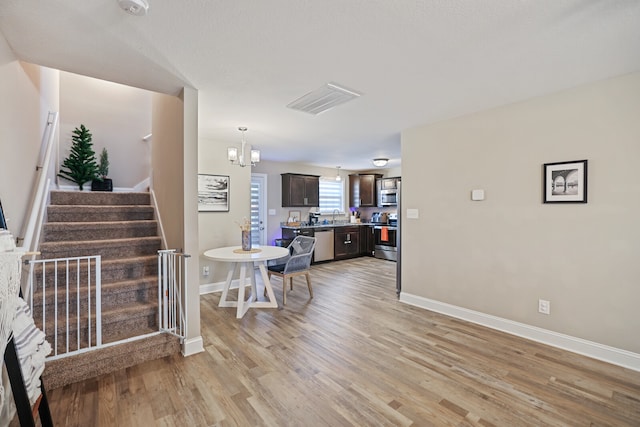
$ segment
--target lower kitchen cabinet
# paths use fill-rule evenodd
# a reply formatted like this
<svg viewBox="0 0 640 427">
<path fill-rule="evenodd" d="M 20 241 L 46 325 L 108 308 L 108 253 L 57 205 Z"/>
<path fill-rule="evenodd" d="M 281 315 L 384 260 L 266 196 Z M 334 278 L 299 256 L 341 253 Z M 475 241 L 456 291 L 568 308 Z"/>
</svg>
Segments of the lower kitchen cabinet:
<svg viewBox="0 0 640 427">
<path fill-rule="evenodd" d="M 282 239 L 292 240 L 299 235 L 304 236 L 310 237 L 314 237 L 314 229 L 310 228 L 297 228 L 295 229 L 287 228 L 282 230 Z"/>
<path fill-rule="evenodd" d="M 305 227 L 295 228 L 282 228 L 282 243 L 289 243 L 298 235 L 316 237 L 316 249 L 313 262 L 337 260 L 352 258 L 362 256 L 373 256 L 375 247 L 374 228 L 368 225 L 361 225 L 357 226 L 331 226 L 315 228 Z"/>
<path fill-rule="evenodd" d="M 366 256 L 374 256 L 375 244 L 374 230 L 373 226 L 365 225 L 360 227 L 360 245 L 361 255 Z"/>
<path fill-rule="evenodd" d="M 338 227 L 335 229 L 334 240 L 334 260 L 343 259 L 361 256 L 360 239 L 360 227 Z"/>
</svg>

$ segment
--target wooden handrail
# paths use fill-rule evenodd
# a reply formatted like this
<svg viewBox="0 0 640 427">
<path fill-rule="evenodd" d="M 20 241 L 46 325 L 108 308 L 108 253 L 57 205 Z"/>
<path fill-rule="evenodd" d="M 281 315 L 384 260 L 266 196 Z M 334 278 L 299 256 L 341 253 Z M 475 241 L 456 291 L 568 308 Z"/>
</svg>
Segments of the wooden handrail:
<svg viewBox="0 0 640 427">
<path fill-rule="evenodd" d="M 45 153 L 42 164 L 36 166 L 36 172 L 38 175 L 33 195 L 29 212 L 29 220 L 23 226 L 23 237 L 17 240 L 22 240 L 22 247 L 24 251 L 36 251 L 39 238 L 39 231 L 35 240 L 34 235 L 42 226 L 44 204 L 46 203 L 47 190 L 46 185 L 50 181 L 47 177 L 49 170 L 55 138 L 55 132 L 58 122 L 58 112 L 50 112 L 48 117 L 45 135 L 48 131 L 48 136 L 46 139 Z"/>
</svg>

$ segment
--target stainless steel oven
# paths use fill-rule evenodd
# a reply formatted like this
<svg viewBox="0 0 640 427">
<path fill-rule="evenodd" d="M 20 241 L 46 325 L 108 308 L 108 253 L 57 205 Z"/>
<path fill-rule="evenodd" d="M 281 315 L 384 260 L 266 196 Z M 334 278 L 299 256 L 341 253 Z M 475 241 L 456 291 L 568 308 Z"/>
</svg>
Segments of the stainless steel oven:
<svg viewBox="0 0 640 427">
<path fill-rule="evenodd" d="M 374 250 L 374 256 L 377 258 L 397 261 L 397 226 L 385 225 L 374 225 L 374 239 L 375 243 Z"/>
</svg>

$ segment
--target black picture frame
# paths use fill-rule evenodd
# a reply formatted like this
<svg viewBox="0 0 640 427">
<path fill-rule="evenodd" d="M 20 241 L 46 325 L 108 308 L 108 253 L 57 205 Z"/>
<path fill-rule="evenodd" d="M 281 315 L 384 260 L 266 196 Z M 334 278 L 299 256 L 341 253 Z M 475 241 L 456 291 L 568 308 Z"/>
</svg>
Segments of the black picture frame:
<svg viewBox="0 0 640 427">
<path fill-rule="evenodd" d="M 198 212 L 229 212 L 229 189 L 230 179 L 228 175 L 198 174 Z"/>
<path fill-rule="evenodd" d="M 1 200 L 0 202 L 0 230 L 4 229 L 6 230 L 8 229 L 5 216 L 3 210 Z"/>
<path fill-rule="evenodd" d="M 571 161 L 548 163 L 543 164 L 543 203 L 587 203 L 588 165 L 588 160 Z"/>
</svg>

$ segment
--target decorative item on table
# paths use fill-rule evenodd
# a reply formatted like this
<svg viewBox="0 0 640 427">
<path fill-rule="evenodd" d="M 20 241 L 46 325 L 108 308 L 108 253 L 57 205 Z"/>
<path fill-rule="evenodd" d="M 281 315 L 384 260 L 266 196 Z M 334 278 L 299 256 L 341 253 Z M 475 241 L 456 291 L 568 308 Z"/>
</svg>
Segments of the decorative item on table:
<svg viewBox="0 0 640 427">
<path fill-rule="evenodd" d="M 242 235 L 242 251 L 251 251 L 251 222 L 245 217 L 243 219 L 243 223 L 236 222 L 240 227 Z"/>
</svg>

